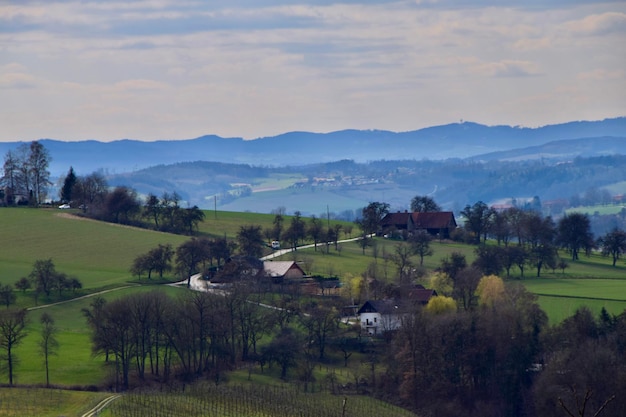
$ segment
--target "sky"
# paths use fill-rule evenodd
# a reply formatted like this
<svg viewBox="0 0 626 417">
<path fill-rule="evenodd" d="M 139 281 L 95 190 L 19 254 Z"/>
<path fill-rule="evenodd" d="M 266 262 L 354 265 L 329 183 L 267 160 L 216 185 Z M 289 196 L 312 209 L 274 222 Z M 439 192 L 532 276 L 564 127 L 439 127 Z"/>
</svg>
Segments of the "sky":
<svg viewBox="0 0 626 417">
<path fill-rule="evenodd" d="M 371 0 L 213 0 L 209 1 L 189 0 L 21 0 L 0 2 L 0 142 L 27 141 L 48 138 L 69 141 L 93 139 L 107 141 L 127 138 L 140 140 L 187 139 L 209 134 L 252 139 L 293 131 L 328 132 L 345 129 L 375 129 L 399 132 L 466 120 L 484 124 L 534 127 L 576 120 L 598 120 L 626 115 L 626 1 L 586 0 L 415 0 L 411 1 Z"/>
</svg>

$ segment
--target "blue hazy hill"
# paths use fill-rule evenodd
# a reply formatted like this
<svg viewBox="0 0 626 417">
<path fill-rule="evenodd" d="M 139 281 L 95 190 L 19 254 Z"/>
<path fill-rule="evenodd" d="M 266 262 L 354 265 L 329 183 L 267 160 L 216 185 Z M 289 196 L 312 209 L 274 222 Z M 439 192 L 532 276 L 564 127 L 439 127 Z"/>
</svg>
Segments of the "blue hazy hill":
<svg viewBox="0 0 626 417">
<path fill-rule="evenodd" d="M 193 139 L 177 140 L 163 140 L 148 142 L 127 139 L 108 142 L 93 140 L 69 142 L 61 140 L 41 139 L 42 144 L 49 150 L 52 158 L 50 169 L 53 176 L 64 175 L 71 165 L 81 175 L 101 169 L 106 173 L 122 173 L 162 164 L 197 161 L 205 161 L 266 166 L 295 166 L 348 159 L 358 162 L 405 159 L 430 160 L 477 157 L 490 153 L 489 159 L 498 158 L 499 153 L 507 158 L 515 158 L 516 150 L 542 146 L 552 142 L 551 155 L 563 154 L 571 157 L 576 148 L 570 140 L 583 140 L 586 154 L 606 154 L 607 150 L 597 138 L 612 138 L 612 144 L 624 142 L 626 150 L 626 117 L 596 121 L 579 121 L 533 128 L 505 126 L 488 126 L 471 122 L 455 123 L 405 132 L 395 132 L 379 130 L 345 130 L 327 133 L 291 132 L 271 137 L 265 137 L 249 140 L 208 135 Z M 0 142 L 0 154 L 4 155 L 10 149 L 15 149 L 21 142 Z"/>
</svg>

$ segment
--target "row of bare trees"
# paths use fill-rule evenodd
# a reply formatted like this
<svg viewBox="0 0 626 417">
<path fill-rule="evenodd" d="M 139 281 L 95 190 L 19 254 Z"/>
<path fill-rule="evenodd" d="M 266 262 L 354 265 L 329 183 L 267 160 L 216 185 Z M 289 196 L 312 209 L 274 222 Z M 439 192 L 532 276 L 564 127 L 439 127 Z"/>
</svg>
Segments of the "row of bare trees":
<svg viewBox="0 0 626 417">
<path fill-rule="evenodd" d="M 345 225 L 334 222 L 325 221 L 321 218 L 314 215 L 310 217 L 305 221 L 300 212 L 296 211 L 292 217 L 288 226 L 285 225 L 285 217 L 280 213 L 275 215 L 272 226 L 263 230 L 263 235 L 268 241 L 275 240 L 283 240 L 287 242 L 288 246 L 295 249 L 299 244 L 308 239 L 313 242 L 315 251 L 318 249 L 318 244 L 323 244 L 323 248 L 328 249 L 330 244 L 333 244 L 336 250 L 338 250 L 338 243 L 342 230 L 346 235 L 350 235 L 352 231 L 352 225 Z"/>
<path fill-rule="evenodd" d="M 145 253 L 136 257 L 131 265 L 130 272 L 140 278 L 145 274 L 149 280 L 156 271 L 161 279 L 164 273 L 174 270 L 175 274 L 181 278 L 189 280 L 192 275 L 201 272 L 206 272 L 209 268 L 214 266 L 218 269 L 232 256 L 236 247 L 235 243 L 224 238 L 217 238 L 211 239 L 203 238 L 192 238 L 180 245 L 175 249 L 169 244 L 161 244 Z"/>
<path fill-rule="evenodd" d="M 127 390 L 135 377 L 140 385 L 150 380 L 167 381 L 173 378 L 188 381 L 202 377 L 211 377 L 219 382 L 224 372 L 243 362 L 250 361 L 265 364 L 278 364 L 282 377 L 286 377 L 288 370 L 305 359 L 310 367 L 318 360 L 325 360 L 327 348 L 339 328 L 339 314 L 335 308 L 314 304 L 299 307 L 283 297 L 274 309 L 261 306 L 259 293 L 251 290 L 254 285 L 239 283 L 218 294 L 207 292 L 186 292 L 175 299 L 158 290 L 137 293 L 111 301 L 98 297 L 83 311 L 92 330 L 93 352 L 106 356 L 106 360 L 112 362 L 115 378 L 109 383 L 117 390 Z M 259 340 L 270 336 L 273 340 L 260 349 Z M 294 325 L 301 330 L 294 331 Z M 304 349 L 306 355 L 299 354 Z"/>
<path fill-rule="evenodd" d="M 578 260 L 581 252 L 588 255 L 595 249 L 600 249 L 603 255 L 612 257 L 614 267 L 621 255 L 626 252 L 626 232 L 616 228 L 596 240 L 590 230 L 590 219 L 586 214 L 572 213 L 564 216 L 555 223 L 551 217 L 544 217 L 536 211 L 523 211 L 516 208 L 512 208 L 499 212 L 487 208 L 482 204 L 478 203 L 471 208 L 466 206 L 465 214 L 469 219 L 465 226 L 466 230 L 474 236 L 491 237 L 497 242 L 497 246 L 481 245 L 476 249 L 477 257 L 476 265 L 486 274 L 500 274 L 504 269 L 508 277 L 512 267 L 517 265 L 523 277 L 525 267 L 535 268 L 538 278 L 544 268 L 563 270 L 568 267 L 567 262 L 558 256 L 558 249 L 566 250 L 574 261 Z"/>
</svg>

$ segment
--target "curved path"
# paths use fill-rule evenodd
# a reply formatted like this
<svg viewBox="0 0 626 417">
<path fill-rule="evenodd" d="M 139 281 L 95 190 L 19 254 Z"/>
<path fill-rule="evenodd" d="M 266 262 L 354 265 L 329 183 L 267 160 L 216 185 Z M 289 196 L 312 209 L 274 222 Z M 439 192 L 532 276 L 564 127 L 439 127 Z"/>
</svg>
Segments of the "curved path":
<svg viewBox="0 0 626 417">
<path fill-rule="evenodd" d="M 27 311 L 30 311 L 49 307 L 63 304 L 79 300 L 97 296 L 103 294 L 124 289 L 139 286 L 141 285 L 137 284 L 135 285 L 129 285 L 100 291 L 82 296 L 66 300 L 48 304 L 37 306 L 27 308 Z"/>
<path fill-rule="evenodd" d="M 121 397 L 121 394 L 118 394 L 107 397 L 99 403 L 93 408 L 81 416 L 84 417 L 93 417 L 99 415 L 102 410 L 112 402 L 117 399 Z"/>
</svg>

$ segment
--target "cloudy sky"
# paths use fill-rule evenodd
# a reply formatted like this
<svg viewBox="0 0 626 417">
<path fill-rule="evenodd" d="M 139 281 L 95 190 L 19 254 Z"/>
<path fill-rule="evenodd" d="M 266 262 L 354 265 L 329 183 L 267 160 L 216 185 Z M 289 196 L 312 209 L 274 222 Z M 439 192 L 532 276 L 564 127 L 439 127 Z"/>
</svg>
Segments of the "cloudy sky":
<svg viewBox="0 0 626 417">
<path fill-rule="evenodd" d="M 325 132 L 350 128 L 404 131 L 465 120 L 486 124 L 537 126 L 574 120 L 597 120 L 626 114 L 626 1 L 586 0 L 415 0 L 411 1 L 359 0 L 137 0 L 17 0 L 0 2 L 0 141 L 32 140 L 42 138 L 69 140 L 130 138 L 144 140 L 192 138 L 206 134 L 234 137 L 255 138 L 297 130 Z"/>
</svg>

